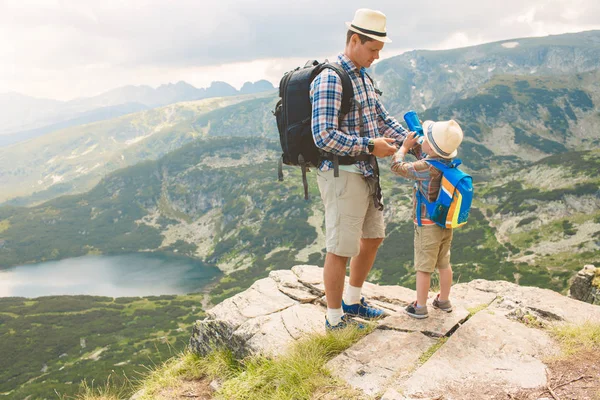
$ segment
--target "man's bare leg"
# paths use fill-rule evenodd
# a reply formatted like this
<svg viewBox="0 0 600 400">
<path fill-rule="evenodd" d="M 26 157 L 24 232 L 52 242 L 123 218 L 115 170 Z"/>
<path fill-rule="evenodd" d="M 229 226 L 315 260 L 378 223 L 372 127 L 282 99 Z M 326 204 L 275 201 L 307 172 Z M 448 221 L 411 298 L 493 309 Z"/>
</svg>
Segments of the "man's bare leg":
<svg viewBox="0 0 600 400">
<path fill-rule="evenodd" d="M 356 287 L 362 287 L 374 263 L 378 249 L 383 241 L 383 238 L 377 238 L 375 239 L 361 239 L 360 246 L 360 253 L 351 259 L 350 266 L 350 285 Z"/>
<path fill-rule="evenodd" d="M 337 309 L 342 307 L 342 298 L 344 287 L 346 271 L 346 265 L 349 257 L 342 257 L 328 252 L 325 259 L 323 275 L 326 295 L 327 305 L 328 309 Z"/>
</svg>

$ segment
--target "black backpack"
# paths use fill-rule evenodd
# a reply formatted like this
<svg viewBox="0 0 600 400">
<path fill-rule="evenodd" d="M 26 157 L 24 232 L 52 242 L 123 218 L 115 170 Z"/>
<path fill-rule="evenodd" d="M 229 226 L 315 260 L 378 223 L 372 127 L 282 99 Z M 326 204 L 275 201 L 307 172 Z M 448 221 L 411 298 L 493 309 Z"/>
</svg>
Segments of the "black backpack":
<svg viewBox="0 0 600 400">
<path fill-rule="evenodd" d="M 339 65 L 326 62 L 320 63 L 315 60 L 311 60 L 306 63 L 304 67 L 299 67 L 285 74 L 280 82 L 279 89 L 280 99 L 277 104 L 274 112 L 280 137 L 281 148 L 283 152 L 279 162 L 278 174 L 279 180 L 283 181 L 283 173 L 282 164 L 301 167 L 305 194 L 305 199 L 308 199 L 308 188 L 306 173 L 309 167 L 317 168 L 323 158 L 328 156 L 317 147 L 314 141 L 311 128 L 312 106 L 309 95 L 311 83 L 317 75 L 327 68 L 334 70 L 340 77 L 343 89 L 340 117 L 348 113 L 354 100 L 354 92 L 351 79 L 347 72 Z M 343 159 L 342 164 L 353 164 L 357 159 L 350 157 L 338 157 Z"/>
</svg>

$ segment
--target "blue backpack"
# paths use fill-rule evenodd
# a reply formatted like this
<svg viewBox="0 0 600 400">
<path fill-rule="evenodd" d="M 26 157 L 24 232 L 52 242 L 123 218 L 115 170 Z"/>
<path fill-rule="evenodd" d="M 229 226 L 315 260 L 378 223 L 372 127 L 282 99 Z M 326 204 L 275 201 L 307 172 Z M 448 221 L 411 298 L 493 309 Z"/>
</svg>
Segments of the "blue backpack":
<svg viewBox="0 0 600 400">
<path fill-rule="evenodd" d="M 422 226 L 421 221 L 421 203 L 424 202 L 431 220 L 441 227 L 451 229 L 459 227 L 466 224 L 472 203 L 473 193 L 472 177 L 458 168 L 461 163 L 461 159 L 454 159 L 449 166 L 437 160 L 424 160 L 442 172 L 442 177 L 440 189 L 437 200 L 433 202 L 429 202 L 426 197 L 417 188 L 416 192 L 417 204 L 417 209 L 416 213 L 418 226 Z"/>
</svg>

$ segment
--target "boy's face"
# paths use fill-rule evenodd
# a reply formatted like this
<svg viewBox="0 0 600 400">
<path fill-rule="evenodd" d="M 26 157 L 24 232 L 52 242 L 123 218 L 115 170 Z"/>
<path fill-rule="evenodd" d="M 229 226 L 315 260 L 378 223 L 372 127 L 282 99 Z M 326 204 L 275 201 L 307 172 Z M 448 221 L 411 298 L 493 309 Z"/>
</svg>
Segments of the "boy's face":
<svg viewBox="0 0 600 400">
<path fill-rule="evenodd" d="M 428 155 L 433 156 L 437 155 L 433 151 L 427 140 L 424 140 L 422 144 L 422 151 Z"/>
</svg>

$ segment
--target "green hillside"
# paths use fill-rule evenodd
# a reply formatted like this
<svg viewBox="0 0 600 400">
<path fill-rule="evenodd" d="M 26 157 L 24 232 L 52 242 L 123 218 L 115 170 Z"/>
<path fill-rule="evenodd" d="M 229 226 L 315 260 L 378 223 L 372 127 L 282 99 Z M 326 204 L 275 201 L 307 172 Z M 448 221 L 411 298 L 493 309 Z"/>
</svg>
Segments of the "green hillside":
<svg viewBox="0 0 600 400">
<path fill-rule="evenodd" d="M 110 379 L 117 387 L 137 379 L 149 372 L 149 368 L 162 362 L 183 350 L 188 342 L 192 323 L 204 315 L 200 306 L 203 295 L 116 298 L 93 296 L 57 296 L 29 299 L 16 297 L 0 298 L 0 391 L 0 398 L 9 400 L 55 398 L 59 395 L 74 395 L 78 393 L 80 383 L 87 381 L 90 386 Z"/>
</svg>

